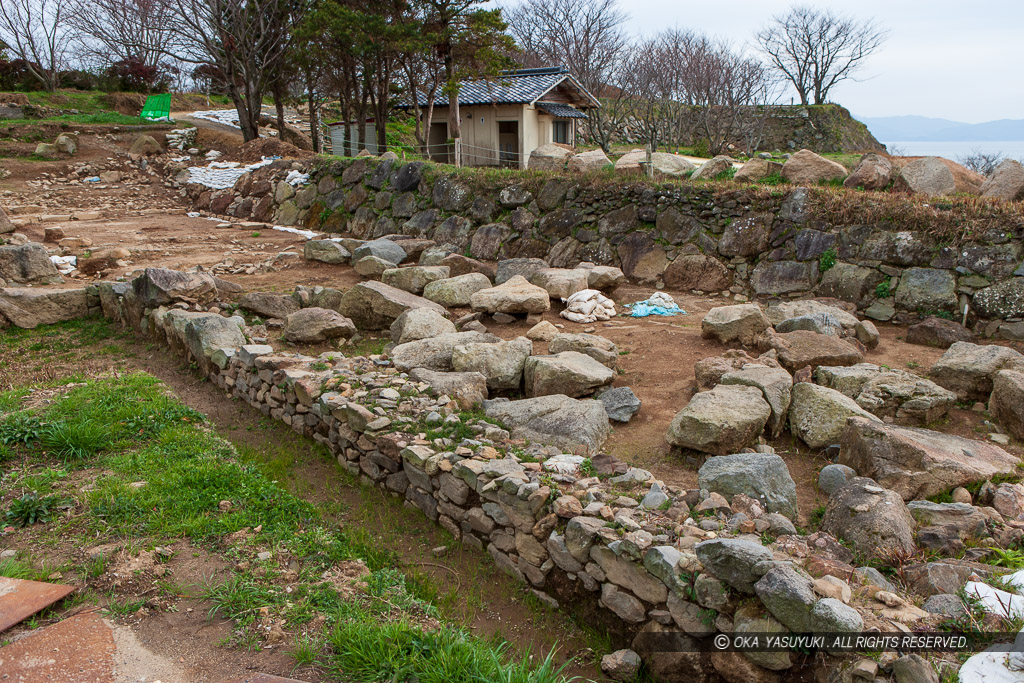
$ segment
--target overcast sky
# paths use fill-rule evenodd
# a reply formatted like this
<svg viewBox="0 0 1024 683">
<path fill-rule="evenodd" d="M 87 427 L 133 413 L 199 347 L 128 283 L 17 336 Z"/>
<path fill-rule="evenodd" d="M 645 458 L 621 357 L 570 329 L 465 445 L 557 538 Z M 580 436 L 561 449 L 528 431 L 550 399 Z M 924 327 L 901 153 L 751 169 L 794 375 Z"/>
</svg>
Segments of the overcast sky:
<svg viewBox="0 0 1024 683">
<path fill-rule="evenodd" d="M 1024 25 L 1024 3 L 1019 0 L 885 0 L 860 0 L 856 2 L 810 2 L 819 7 L 830 7 L 862 19 L 875 18 L 890 31 L 887 42 L 867 63 L 855 82 L 842 83 L 833 90 L 829 98 L 863 117 L 916 114 L 972 123 L 1007 118 L 1024 120 L 1024 88 L 1019 46 Z M 628 28 L 633 34 L 652 35 L 669 26 L 695 29 L 753 47 L 752 35 L 774 15 L 790 7 L 792 2 L 772 0 L 618 0 L 631 17 Z M 511 5 L 518 0 L 504 0 Z"/>
</svg>

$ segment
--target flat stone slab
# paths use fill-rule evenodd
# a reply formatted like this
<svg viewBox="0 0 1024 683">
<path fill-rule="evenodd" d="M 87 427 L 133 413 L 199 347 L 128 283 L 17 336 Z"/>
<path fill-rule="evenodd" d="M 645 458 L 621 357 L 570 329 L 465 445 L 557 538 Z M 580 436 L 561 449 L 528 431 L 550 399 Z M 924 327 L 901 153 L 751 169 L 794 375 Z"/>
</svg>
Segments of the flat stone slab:
<svg viewBox="0 0 1024 683">
<path fill-rule="evenodd" d="M 5 630 L 73 593 L 76 588 L 72 586 L 4 577 L 0 577 L 0 632 Z"/>
<path fill-rule="evenodd" d="M 60 681 L 64 683 L 105 683 L 114 681 L 114 657 L 116 648 L 112 631 L 99 614 L 91 612 L 76 615 L 32 634 L 0 649 L 0 670 L 9 681 Z"/>
</svg>

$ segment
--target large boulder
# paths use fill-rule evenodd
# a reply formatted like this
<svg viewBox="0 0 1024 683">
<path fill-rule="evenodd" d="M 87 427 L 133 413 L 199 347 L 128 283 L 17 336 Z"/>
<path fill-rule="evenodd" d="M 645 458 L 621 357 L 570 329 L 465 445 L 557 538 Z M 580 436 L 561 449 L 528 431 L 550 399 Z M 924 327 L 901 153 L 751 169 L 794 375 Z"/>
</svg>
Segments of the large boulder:
<svg viewBox="0 0 1024 683">
<path fill-rule="evenodd" d="M 332 264 L 341 264 L 348 263 L 351 258 L 351 253 L 337 241 L 328 239 L 326 240 L 310 240 L 305 243 L 303 253 L 305 259 Z"/>
<path fill-rule="evenodd" d="M 491 282 L 485 274 L 475 272 L 429 282 L 423 289 L 424 298 L 446 307 L 468 307 L 473 294 L 481 290 L 491 287 Z"/>
<path fill-rule="evenodd" d="M 140 305 L 149 308 L 173 304 L 179 302 L 207 304 L 241 292 L 240 287 L 205 273 L 189 273 L 160 268 L 146 268 L 143 273 L 132 281 L 133 291 Z"/>
<path fill-rule="evenodd" d="M 265 318 L 283 319 L 300 309 L 298 301 L 291 296 L 266 292 L 252 292 L 239 297 L 238 306 L 243 309 L 249 311 Z"/>
<path fill-rule="evenodd" d="M 516 276 L 521 276 L 528 280 L 536 271 L 550 267 L 547 262 L 539 258 L 514 258 L 499 260 L 493 280 L 496 285 L 502 284 Z"/>
<path fill-rule="evenodd" d="M 679 256 L 667 266 L 662 276 L 666 287 L 678 290 L 696 290 L 706 292 L 714 292 L 726 290 L 733 284 L 733 273 L 720 261 L 716 258 L 702 254 L 685 254 Z"/>
<path fill-rule="evenodd" d="M 744 182 L 754 182 L 775 174 L 781 174 L 783 164 L 766 159 L 754 158 L 746 162 L 736 173 L 733 178 L 735 181 Z"/>
<path fill-rule="evenodd" d="M 22 245 L 6 245 L 0 246 L 0 281 L 19 284 L 60 284 L 63 280 L 54 264 L 50 259 L 47 250 L 42 244 L 30 242 Z"/>
<path fill-rule="evenodd" d="M 989 410 L 999 423 L 1018 440 L 1024 440 L 1024 394 L 1024 371 L 1002 370 L 994 374 L 993 381 L 993 388 L 989 403 Z"/>
<path fill-rule="evenodd" d="M 587 270 L 587 284 L 588 288 L 597 290 L 608 293 L 614 290 L 619 286 L 625 283 L 625 277 L 621 269 L 613 266 L 595 265 L 591 263 L 582 263 L 577 266 L 577 270 Z"/>
<path fill-rule="evenodd" d="M 428 300 L 380 282 L 370 281 L 357 284 L 345 292 L 339 306 L 339 311 L 354 322 L 357 327 L 362 330 L 388 329 L 398 316 L 407 310 L 415 308 L 425 308 L 434 310 L 443 315 L 447 315 L 444 307 Z"/>
<path fill-rule="evenodd" d="M 548 346 L 549 353 L 556 354 L 566 351 L 572 351 L 587 355 L 610 368 L 614 368 L 618 359 L 618 350 L 614 342 L 604 337 L 586 333 L 573 334 L 567 333 L 556 333 L 550 340 Z"/>
<path fill-rule="evenodd" d="M 791 519 L 796 519 L 797 513 L 796 487 L 784 460 L 776 454 L 744 453 L 708 458 L 698 471 L 698 488 L 723 495 L 730 503 L 733 496 L 742 494 L 760 501 L 766 511 L 780 513 Z"/>
<path fill-rule="evenodd" d="M 566 166 L 567 161 L 573 156 L 573 152 L 566 148 L 553 143 L 549 143 L 536 148 L 531 152 L 527 166 L 531 170 L 556 171 L 563 170 Z"/>
<path fill-rule="evenodd" d="M 776 351 L 778 360 L 783 367 L 793 372 L 805 367 L 815 368 L 822 365 L 830 365 L 847 366 L 857 364 L 863 360 L 863 353 L 855 346 L 846 340 L 830 335 L 824 335 L 809 331 L 795 331 L 786 333 L 770 333 L 767 340 L 767 346 Z"/>
<path fill-rule="evenodd" d="M 396 318 L 390 327 L 391 340 L 397 345 L 404 344 L 408 342 L 456 333 L 456 327 L 454 323 L 433 309 L 415 308 L 404 312 Z"/>
<path fill-rule="evenodd" d="M 89 313 L 88 298 L 85 289 L 73 289 L 5 288 L 0 290 L 0 324 L 5 319 L 12 325 L 22 328 L 31 329 L 38 326 L 86 317 Z"/>
<path fill-rule="evenodd" d="M 981 185 L 981 196 L 1011 201 L 1024 200 L 1024 166 L 1018 161 L 1011 159 L 1006 159 L 999 164 L 988 179 Z"/>
<path fill-rule="evenodd" d="M 442 372 L 421 368 L 414 368 L 409 372 L 411 379 L 428 384 L 437 396 L 447 395 L 456 401 L 462 410 L 471 410 L 477 407 L 488 398 L 488 391 L 485 377 L 481 374 L 476 372 Z"/>
<path fill-rule="evenodd" d="M 843 326 L 836 317 L 829 313 L 815 313 L 795 317 L 784 320 L 775 326 L 776 332 L 783 333 L 797 331 L 810 331 L 825 335 L 842 336 L 844 331 Z"/>
<path fill-rule="evenodd" d="M 414 368 L 423 368 L 436 371 L 451 371 L 453 351 L 456 346 L 468 344 L 486 344 L 499 342 L 500 338 L 488 333 L 470 331 L 446 334 L 408 342 L 395 346 L 390 353 L 391 360 L 399 371 L 406 372 Z"/>
<path fill-rule="evenodd" d="M 794 385 L 789 413 L 790 430 L 811 448 L 817 449 L 839 442 L 850 417 L 858 417 L 877 422 L 881 421 L 863 409 L 852 399 L 836 390 L 806 382 L 802 382 Z"/>
<path fill-rule="evenodd" d="M 631 172 L 640 173 L 642 168 L 641 163 L 646 163 L 646 151 L 642 149 L 633 149 L 621 156 L 614 164 L 614 170 L 617 172 Z"/>
<path fill-rule="evenodd" d="M 528 396 L 539 396 L 555 394 L 563 394 L 574 398 L 591 394 L 597 389 L 614 381 L 615 372 L 587 355 L 573 351 L 565 351 L 557 354 L 542 356 L 532 356 L 526 359 L 524 370 L 525 391 Z"/>
<path fill-rule="evenodd" d="M 685 158 L 678 155 L 662 152 L 654 152 L 652 155 L 652 166 L 655 173 L 673 177 L 684 177 L 695 170 L 696 166 Z"/>
<path fill-rule="evenodd" d="M 996 345 L 978 345 L 968 342 L 955 342 L 930 369 L 929 377 L 939 385 L 956 393 L 961 400 L 984 401 L 991 395 L 993 377 L 998 371 L 1006 369 L 1024 371 L 1024 355 L 1012 349 Z"/>
<path fill-rule="evenodd" d="M 414 294 L 421 294 L 426 286 L 431 283 L 449 278 L 449 268 L 445 266 L 410 266 L 401 268 L 392 268 L 384 271 L 381 275 L 381 282 Z"/>
<path fill-rule="evenodd" d="M 1015 277 L 1000 282 L 975 292 L 972 298 L 972 304 L 976 313 L 983 318 L 1015 318 L 1024 317 L 1024 277 Z"/>
<path fill-rule="evenodd" d="M 588 288 L 589 284 L 589 275 L 588 271 L 580 269 L 544 268 L 533 273 L 529 279 L 530 283 L 546 290 L 552 299 L 565 299 L 575 293 Z"/>
<path fill-rule="evenodd" d="M 737 385 L 719 385 L 710 391 L 696 393 L 685 408 L 678 412 L 671 422 L 665 437 L 670 445 L 717 455 L 725 455 L 738 452 L 753 443 L 761 434 L 771 414 L 771 409 L 760 390 L 753 387 Z"/>
<path fill-rule="evenodd" d="M 355 326 L 351 320 L 332 310 L 322 308 L 310 307 L 295 312 L 288 315 L 285 320 L 283 335 L 286 340 L 299 343 L 317 343 L 339 338 L 349 339 L 357 332 Z"/>
<path fill-rule="evenodd" d="M 372 256 L 396 265 L 407 259 L 407 253 L 399 244 L 391 240 L 382 238 L 366 242 L 361 244 L 352 251 L 352 264 L 356 263 L 365 257 Z"/>
<path fill-rule="evenodd" d="M 896 306 L 904 310 L 922 312 L 955 312 L 958 306 L 957 285 L 953 271 L 928 268 L 909 268 L 903 271 L 895 296 Z"/>
<path fill-rule="evenodd" d="M 601 170 L 613 164 L 601 149 L 596 149 L 573 155 L 568 161 L 568 170 L 577 173 L 586 173 Z"/>
<path fill-rule="evenodd" d="M 861 475 L 873 478 L 880 484 L 896 491 L 906 500 L 926 498 L 954 488 L 1015 472 L 1019 459 L 993 444 L 920 428 L 888 425 L 874 419 L 851 418 L 841 436 L 839 462 L 851 467 Z"/>
<path fill-rule="evenodd" d="M 885 275 L 879 270 L 838 261 L 834 266 L 823 273 L 817 291 L 818 295 L 833 298 L 852 303 L 859 308 L 869 305 L 876 296 L 877 286 L 885 279 Z"/>
<path fill-rule="evenodd" d="M 840 164 L 825 158 L 807 149 L 801 149 L 790 157 L 783 166 L 782 175 L 788 182 L 799 185 L 811 185 L 845 178 L 848 173 L 847 169 Z"/>
<path fill-rule="evenodd" d="M 791 293 L 808 291 L 813 288 L 817 269 L 816 265 L 808 261 L 787 260 L 781 261 L 760 260 L 754 268 L 750 276 L 750 285 L 758 296 L 777 296 Z"/>
<path fill-rule="evenodd" d="M 737 370 L 726 372 L 721 379 L 722 385 L 742 385 L 754 387 L 760 390 L 771 409 L 771 415 L 767 424 L 767 428 L 771 436 L 778 436 L 785 425 L 790 405 L 793 381 L 792 377 L 785 369 L 754 363 L 750 363 Z"/>
<path fill-rule="evenodd" d="M 510 429 L 512 437 L 553 446 L 574 452 L 581 451 L 588 454 L 597 453 L 607 438 L 610 430 L 606 412 L 600 401 L 590 399 L 580 400 L 561 395 L 551 395 L 514 401 L 492 401 L 485 404 L 485 414 L 489 417 L 500 421 Z"/>
<path fill-rule="evenodd" d="M 960 324 L 954 321 L 932 316 L 907 328 L 905 340 L 908 343 L 947 349 L 954 343 L 961 341 L 970 342 L 974 336 Z"/>
<path fill-rule="evenodd" d="M 77 134 L 68 134 L 62 133 L 56 137 L 53 144 L 60 152 L 69 156 L 73 156 L 78 150 Z"/>
<path fill-rule="evenodd" d="M 848 542 L 855 551 L 866 557 L 885 559 L 887 554 L 895 550 L 911 553 L 916 551 L 913 532 L 915 522 L 909 510 L 898 493 L 884 488 L 870 478 L 857 477 L 844 484 L 830 496 L 822 522 L 821 529 L 839 539 Z"/>
<path fill-rule="evenodd" d="M 736 341 L 743 345 L 751 345 L 759 334 L 771 326 L 769 319 L 757 304 L 741 304 L 712 308 L 703 318 L 701 324 L 701 334 L 703 338 L 713 338 L 724 344 Z"/>
<path fill-rule="evenodd" d="M 955 393 L 941 387 L 929 380 L 901 370 L 890 370 L 879 372 L 864 384 L 855 399 L 858 405 L 874 415 L 904 425 L 925 425 L 943 418 L 953 406 L 957 398 Z"/>
<path fill-rule="evenodd" d="M 857 166 L 844 182 L 845 187 L 854 189 L 873 190 L 881 190 L 886 188 L 892 180 L 893 174 L 893 167 L 890 160 L 878 154 L 870 153 L 863 156 Z"/>
<path fill-rule="evenodd" d="M 221 349 L 237 349 L 247 343 L 240 327 L 241 318 L 226 318 L 214 313 L 204 313 L 189 319 L 184 326 L 184 340 L 192 356 L 202 369 L 208 369 L 213 363 L 214 354 Z"/>
<path fill-rule="evenodd" d="M 522 381 L 524 366 L 533 351 L 533 343 L 525 337 L 518 337 L 510 341 L 502 341 L 495 343 L 472 343 L 455 346 L 452 351 L 451 363 L 453 371 L 462 372 L 478 372 L 485 377 L 489 388 L 493 390 L 514 390 L 519 388 Z"/>
<path fill-rule="evenodd" d="M 529 283 L 524 277 L 517 275 L 502 284 L 475 292 L 470 296 L 470 304 L 474 311 L 490 313 L 503 313 L 513 315 L 521 314 L 542 313 L 550 309 L 550 296 L 545 289 Z"/>
<path fill-rule="evenodd" d="M 836 306 L 812 299 L 781 302 L 771 305 L 766 309 L 766 314 L 772 325 L 778 325 L 789 319 L 808 316 L 823 315 L 832 316 L 845 330 L 853 330 L 858 322 L 857 317 L 848 311 Z"/>
<path fill-rule="evenodd" d="M 726 155 L 719 155 L 705 162 L 691 175 L 691 179 L 698 180 L 711 180 L 717 178 L 728 171 L 733 167 L 734 160 Z"/>
<path fill-rule="evenodd" d="M 956 183 L 952 170 L 938 157 L 923 157 L 910 162 L 900 169 L 896 180 L 895 189 L 920 194 L 931 196 L 953 194 L 956 190 Z"/>
<path fill-rule="evenodd" d="M 162 148 L 159 142 L 151 136 L 142 134 L 136 137 L 133 141 L 129 149 L 129 153 L 133 155 L 140 155 L 145 156 L 158 154 L 162 152 Z"/>
</svg>

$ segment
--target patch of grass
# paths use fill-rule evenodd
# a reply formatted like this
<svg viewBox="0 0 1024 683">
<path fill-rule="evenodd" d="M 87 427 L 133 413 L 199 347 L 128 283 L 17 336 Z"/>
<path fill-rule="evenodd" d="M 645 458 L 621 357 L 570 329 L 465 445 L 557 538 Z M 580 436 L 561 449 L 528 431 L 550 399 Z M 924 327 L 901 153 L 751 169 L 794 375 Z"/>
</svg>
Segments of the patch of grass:
<svg viewBox="0 0 1024 683">
<path fill-rule="evenodd" d="M 106 448 L 108 444 L 108 436 L 105 427 L 90 421 L 62 422 L 47 426 L 40 439 L 40 446 L 64 461 L 81 461 L 95 455 Z"/>
<path fill-rule="evenodd" d="M 888 298 L 892 295 L 891 288 L 891 278 L 888 278 L 877 285 L 875 289 L 875 295 L 877 298 L 884 299 Z"/>
<path fill-rule="evenodd" d="M 426 631 L 405 621 L 383 623 L 373 620 L 353 620 L 337 625 L 328 639 L 333 651 L 328 663 L 335 672 L 345 674 L 355 681 L 416 680 L 422 683 L 447 683 L 451 681 L 491 681 L 505 683 L 561 683 L 578 679 L 564 676 L 565 665 L 557 667 L 552 651 L 538 663 L 531 662 L 529 655 L 519 658 L 510 657 L 505 646 L 490 644 L 472 637 L 458 629 L 443 627 L 435 631 Z"/>
</svg>

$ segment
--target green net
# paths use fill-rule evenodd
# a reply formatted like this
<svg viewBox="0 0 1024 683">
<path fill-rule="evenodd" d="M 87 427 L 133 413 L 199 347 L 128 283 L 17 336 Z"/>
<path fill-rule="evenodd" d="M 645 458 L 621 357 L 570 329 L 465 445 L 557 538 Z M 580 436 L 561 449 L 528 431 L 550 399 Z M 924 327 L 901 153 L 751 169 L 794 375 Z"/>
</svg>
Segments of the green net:
<svg viewBox="0 0 1024 683">
<path fill-rule="evenodd" d="M 149 95 L 141 112 L 140 118 L 152 121 L 170 121 L 171 94 Z"/>
</svg>

